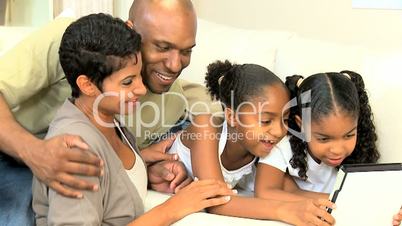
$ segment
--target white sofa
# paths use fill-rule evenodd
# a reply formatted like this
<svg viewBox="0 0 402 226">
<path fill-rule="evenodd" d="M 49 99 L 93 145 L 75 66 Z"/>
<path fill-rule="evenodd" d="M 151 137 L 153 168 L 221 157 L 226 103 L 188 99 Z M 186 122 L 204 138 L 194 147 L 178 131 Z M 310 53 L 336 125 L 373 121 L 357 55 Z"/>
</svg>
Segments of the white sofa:
<svg viewBox="0 0 402 226">
<path fill-rule="evenodd" d="M 190 66 L 183 71 L 182 78 L 203 84 L 206 68 L 209 63 L 219 59 L 228 59 L 238 63 L 256 63 L 264 66 L 271 70 L 283 79 L 287 76 L 295 74 L 300 74 L 305 76 L 320 72 L 337 71 L 347 69 L 356 71 L 362 74 L 365 80 L 374 114 L 379 137 L 379 146 L 382 156 L 380 162 L 402 162 L 402 139 L 398 139 L 399 131 L 402 131 L 402 122 L 398 119 L 402 114 L 402 109 L 397 98 L 402 97 L 402 83 L 397 74 L 402 74 L 402 50 L 374 51 L 359 46 L 347 46 L 341 44 L 303 38 L 293 32 L 283 31 L 268 31 L 239 29 L 218 24 L 200 19 L 198 23 L 197 45 L 194 50 Z M 214 215 L 201 212 L 188 216 L 174 225 L 182 225 L 228 225 L 232 226 L 241 225 L 286 225 L 280 222 L 264 221 Z M 0 27 L 0 55 L 30 32 L 33 28 L 10 28 Z M 169 195 L 149 191 L 145 205 L 149 209 L 167 199 Z"/>
<path fill-rule="evenodd" d="M 402 106 L 399 99 L 402 95 L 402 49 L 372 49 L 362 46 L 353 46 L 325 41 L 304 38 L 295 33 L 287 31 L 246 30 L 227 26 L 200 19 L 198 23 L 197 45 L 194 49 L 190 66 L 182 72 L 182 78 L 203 84 L 207 65 L 218 59 L 222 60 L 228 59 L 238 63 L 255 63 L 263 65 L 283 79 L 287 76 L 297 74 L 305 76 L 321 72 L 348 70 L 356 71 L 363 76 L 369 96 L 374 115 L 375 122 L 378 135 L 378 144 L 381 155 L 380 162 L 402 162 L 402 141 L 399 137 L 402 132 L 402 122 L 399 118 L 402 114 Z"/>
</svg>

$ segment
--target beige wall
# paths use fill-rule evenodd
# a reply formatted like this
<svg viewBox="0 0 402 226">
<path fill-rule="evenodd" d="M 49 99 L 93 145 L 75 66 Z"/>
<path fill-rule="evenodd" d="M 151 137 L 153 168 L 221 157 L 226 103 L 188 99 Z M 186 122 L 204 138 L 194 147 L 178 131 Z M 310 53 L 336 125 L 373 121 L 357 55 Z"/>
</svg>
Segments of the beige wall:
<svg viewBox="0 0 402 226">
<path fill-rule="evenodd" d="M 128 10 L 125 13 L 125 5 L 129 1 L 131 5 L 132 0 L 61 0 L 10 0 L 10 20 L 8 25 L 13 26 L 34 26 L 36 27 L 41 26 L 49 22 L 53 17 L 58 15 L 63 10 L 66 8 L 71 8 L 77 17 L 78 16 L 85 15 L 89 13 L 103 12 L 106 13 L 112 13 L 114 5 L 123 7 L 116 10 L 118 14 L 114 13 L 117 17 L 121 14 L 127 14 Z M 1 4 L 0 6 L 0 15 L 1 13 Z M 1 2 L 6 0 L 0 0 Z"/>
<path fill-rule="evenodd" d="M 293 31 L 307 38 L 312 38 L 333 41 L 350 44 L 360 44 L 373 48 L 392 48 L 396 46 L 402 47 L 402 10 L 352 9 L 352 5 L 351 0 L 251 0 L 247 1 L 243 0 L 193 0 L 200 18 L 212 21 L 242 28 L 273 29 L 286 30 Z"/>
<path fill-rule="evenodd" d="M 124 20 L 127 20 L 128 18 L 128 13 L 130 8 L 133 1 L 134 0 L 114 0 L 114 16 L 119 17 Z"/>
<path fill-rule="evenodd" d="M 52 15 L 50 10 L 51 4 L 51 0 L 11 0 L 10 3 L 9 19 L 10 17 L 9 26 L 41 26 L 47 23 L 50 19 Z"/>
</svg>

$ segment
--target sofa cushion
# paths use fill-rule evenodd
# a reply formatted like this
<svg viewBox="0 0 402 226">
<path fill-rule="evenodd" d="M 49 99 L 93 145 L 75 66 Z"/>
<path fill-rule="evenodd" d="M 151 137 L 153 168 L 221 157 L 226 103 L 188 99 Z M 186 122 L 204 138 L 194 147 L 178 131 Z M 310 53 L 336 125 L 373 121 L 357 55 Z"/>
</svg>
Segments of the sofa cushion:
<svg viewBox="0 0 402 226">
<path fill-rule="evenodd" d="M 274 66 L 277 46 L 281 43 L 287 41 L 294 34 L 289 32 L 253 30 L 241 29 L 223 25 L 199 19 L 198 24 L 197 38 L 196 40 L 197 44 L 193 51 L 191 62 L 188 68 L 183 71 L 182 78 L 191 81 L 203 84 L 207 67 L 207 65 L 217 60 L 223 60 L 227 59 L 235 63 L 241 64 L 246 63 L 253 63 L 262 65 L 271 70 Z"/>
<path fill-rule="evenodd" d="M 378 137 L 378 145 L 381 155 L 380 162 L 402 162 L 402 140 L 400 136 L 402 129 L 402 123 L 400 123 L 400 118 L 402 114 L 402 107 L 400 99 L 402 96 L 402 81 L 400 77 L 402 73 L 402 49 L 393 49 L 395 50 L 381 51 L 370 51 L 366 56 L 362 65 L 363 69 L 361 75 L 363 76 L 374 116 L 376 130 Z"/>
<path fill-rule="evenodd" d="M 289 41 L 278 47 L 277 55 L 274 70 L 283 80 L 286 76 L 297 74 L 307 76 L 320 72 L 339 71 L 347 69 L 360 72 L 362 68 L 362 64 L 365 53 L 365 49 L 354 46 L 350 46 L 346 45 L 318 40 L 308 39 L 295 35 Z"/>
</svg>

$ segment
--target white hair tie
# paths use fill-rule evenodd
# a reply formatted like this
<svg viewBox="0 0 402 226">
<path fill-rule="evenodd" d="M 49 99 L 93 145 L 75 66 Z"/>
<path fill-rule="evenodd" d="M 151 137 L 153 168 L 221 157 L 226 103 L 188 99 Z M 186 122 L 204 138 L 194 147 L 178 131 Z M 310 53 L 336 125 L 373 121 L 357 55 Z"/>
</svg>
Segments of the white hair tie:
<svg viewBox="0 0 402 226">
<path fill-rule="evenodd" d="M 220 86 L 224 77 L 224 75 L 221 75 L 218 80 L 218 83 Z"/>
<path fill-rule="evenodd" d="M 347 73 L 343 72 L 342 74 L 346 76 L 347 78 L 351 80 L 351 76 Z"/>
<path fill-rule="evenodd" d="M 300 86 L 304 80 L 302 77 L 300 78 L 299 78 L 296 84 L 297 87 L 301 87 Z"/>
</svg>

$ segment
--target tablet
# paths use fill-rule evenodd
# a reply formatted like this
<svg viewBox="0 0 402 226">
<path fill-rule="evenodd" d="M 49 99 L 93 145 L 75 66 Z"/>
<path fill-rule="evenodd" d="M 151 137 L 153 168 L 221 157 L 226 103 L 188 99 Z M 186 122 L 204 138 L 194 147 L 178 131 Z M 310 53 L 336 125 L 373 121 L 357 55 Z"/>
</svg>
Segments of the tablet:
<svg viewBox="0 0 402 226">
<path fill-rule="evenodd" d="M 333 191 L 330 196 L 330 200 L 336 204 L 337 208 L 333 210 L 329 209 L 327 211 L 334 216 L 337 226 L 361 225 L 368 226 L 379 226 L 392 225 L 392 217 L 398 212 L 402 205 L 402 163 L 390 163 L 386 164 L 362 164 L 344 165 L 340 167 Z"/>
</svg>

